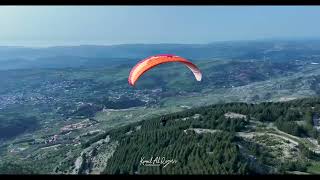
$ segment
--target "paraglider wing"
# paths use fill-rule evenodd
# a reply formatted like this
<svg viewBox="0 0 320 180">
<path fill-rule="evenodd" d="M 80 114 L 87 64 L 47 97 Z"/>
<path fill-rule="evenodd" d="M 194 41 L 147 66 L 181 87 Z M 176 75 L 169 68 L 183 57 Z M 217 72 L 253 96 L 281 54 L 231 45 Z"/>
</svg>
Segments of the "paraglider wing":
<svg viewBox="0 0 320 180">
<path fill-rule="evenodd" d="M 152 56 L 145 59 L 136 64 L 132 69 L 129 76 L 128 81 L 131 86 L 134 86 L 136 82 L 139 78 L 142 75 L 147 71 L 158 65 L 165 63 L 174 62 L 179 62 L 185 64 L 193 73 L 197 81 L 201 81 L 202 77 L 202 75 L 198 67 L 189 61 L 181 57 L 173 55 L 158 55 L 156 56 Z"/>
</svg>

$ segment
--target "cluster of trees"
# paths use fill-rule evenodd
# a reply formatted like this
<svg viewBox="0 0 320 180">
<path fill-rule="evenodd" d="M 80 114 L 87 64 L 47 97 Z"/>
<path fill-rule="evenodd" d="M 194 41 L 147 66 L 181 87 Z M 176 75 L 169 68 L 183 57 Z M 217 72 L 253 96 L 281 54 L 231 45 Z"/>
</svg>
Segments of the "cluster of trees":
<svg viewBox="0 0 320 180">
<path fill-rule="evenodd" d="M 303 144 L 299 144 L 299 149 L 304 156 L 310 159 L 317 160 L 315 161 L 320 161 L 320 155 L 314 152 L 309 149 L 304 145 Z"/>
<path fill-rule="evenodd" d="M 106 108 L 111 109 L 124 109 L 132 107 L 142 106 L 146 104 L 146 103 L 138 99 L 131 99 L 127 97 L 123 96 L 119 98 L 121 99 L 115 100 L 117 101 L 113 100 L 105 99 L 101 102 Z"/>
<path fill-rule="evenodd" d="M 255 143 L 247 144 L 235 136 L 235 132 L 245 130 L 249 118 L 264 122 L 273 122 L 281 130 L 297 136 L 315 136 L 314 129 L 312 126 L 312 114 L 320 110 L 320 99 L 314 98 L 287 102 L 254 104 L 238 103 L 218 104 L 205 107 L 191 109 L 181 112 L 166 115 L 161 118 L 156 118 L 136 123 L 108 132 L 111 138 L 119 140 L 120 144 L 116 151 L 109 161 L 104 173 L 111 174 L 222 174 L 238 174 L 294 171 L 292 170 L 305 171 L 307 166 L 306 161 L 294 161 L 286 163 L 280 162 L 266 149 Z M 168 159 L 176 159 L 178 163 L 169 165 L 165 168 L 159 167 L 147 167 L 140 164 L 141 158 L 148 159 L 159 156 Z M 198 134 L 193 131 L 182 131 L 190 128 L 200 128 L 222 130 L 212 133 L 202 133 Z M 247 118 L 227 118 L 223 115 L 228 112 L 233 112 L 247 115 Z M 313 159 L 317 158 L 317 155 L 302 147 L 300 149 L 305 157 Z M 246 153 L 241 152 L 239 148 L 239 144 L 246 149 Z M 137 125 L 143 126 L 138 132 L 134 130 Z M 200 114 L 200 118 L 192 118 L 196 114 Z M 132 135 L 125 135 L 130 131 L 135 131 Z M 252 155 L 254 159 L 250 158 L 248 155 Z M 160 122 L 166 121 L 165 125 Z M 304 122 L 298 124 L 297 121 Z"/>
<path fill-rule="evenodd" d="M 91 138 L 90 138 L 87 140 L 81 143 L 81 147 L 84 149 L 88 147 L 92 144 L 102 139 L 105 139 L 107 137 L 108 133 L 103 133 L 99 134 Z"/>
<path fill-rule="evenodd" d="M 26 174 L 35 174 L 37 171 L 32 167 L 27 166 L 29 165 L 22 165 L 18 163 L 6 161 L 0 163 L 0 174 L 9 174 L 13 175 Z"/>
<path fill-rule="evenodd" d="M 112 138 L 119 139 L 120 143 L 119 147 L 109 161 L 104 173 L 111 174 L 133 174 L 137 173 L 144 174 L 246 174 L 251 171 L 246 161 L 242 156 L 236 142 L 234 132 L 239 131 L 249 122 L 245 119 L 231 119 L 224 116 L 223 108 L 208 109 L 189 110 L 179 113 L 175 113 L 166 115 L 161 118 L 157 118 L 136 123 L 109 132 Z M 176 164 L 171 164 L 164 168 L 160 167 L 147 167 L 140 164 L 140 158 L 149 159 L 152 157 L 164 157 L 168 159 L 178 160 Z M 219 129 L 224 131 L 212 133 L 197 134 L 191 130 L 186 134 L 182 131 L 190 128 L 196 128 Z M 137 131 L 131 136 L 125 135 L 129 131 L 135 131 L 135 126 L 142 125 L 141 130 Z M 196 113 L 202 114 L 199 118 L 191 118 Z M 167 122 L 163 127 L 162 120 Z M 181 120 L 184 118 L 189 118 L 186 120 Z"/>
<path fill-rule="evenodd" d="M 288 171 L 295 171 L 306 172 L 307 170 L 307 166 L 310 164 L 305 160 L 301 160 L 297 161 L 292 161 L 280 162 L 279 165 L 279 172 L 282 173 L 286 173 Z"/>
<path fill-rule="evenodd" d="M 36 129 L 39 127 L 39 123 L 37 118 L 32 116 L 23 116 L 15 114 L 11 114 L 6 117 L 7 118 L 1 117 L 0 118 L 0 140 L 2 139 L 6 139 L 14 137 L 27 131 L 31 131 Z"/>
<path fill-rule="evenodd" d="M 164 127 L 159 126 L 150 122 L 148 130 L 143 129 L 132 136 L 123 137 L 118 148 L 112 157 L 108 162 L 108 165 L 104 172 L 108 174 L 186 174 L 245 174 L 250 172 L 245 161 L 242 160 L 240 151 L 234 141 L 234 136 L 228 132 L 219 132 L 212 134 L 197 134 L 193 133 L 186 135 L 182 130 L 187 123 L 177 124 L 169 124 Z M 168 160 L 175 160 L 178 162 L 164 167 L 164 165 L 160 165 L 160 167 L 151 167 L 145 166 L 140 163 L 141 159 L 150 160 L 151 157 L 155 158 L 158 157 L 162 158 L 163 157 Z M 155 128 L 150 128 L 151 125 Z"/>
<path fill-rule="evenodd" d="M 103 107 L 102 105 L 89 104 L 85 104 L 78 107 L 78 109 L 73 113 L 72 114 L 73 116 L 77 116 L 92 117 L 96 114 L 96 112 L 100 111 L 104 108 Z"/>
<path fill-rule="evenodd" d="M 282 102 L 272 103 L 272 102 L 257 104 L 234 103 L 230 103 L 222 105 L 214 105 L 210 106 L 213 110 L 218 112 L 223 113 L 230 111 L 239 113 L 249 115 L 249 118 L 253 118 L 259 121 L 264 122 L 273 122 L 277 127 L 279 129 L 289 134 L 302 137 L 312 137 L 316 139 L 319 137 L 319 133 L 317 131 L 313 126 L 313 116 L 319 112 L 320 112 L 320 98 L 314 98 L 312 99 L 304 99 L 287 102 Z M 298 121 L 303 122 L 298 125 Z M 205 112 L 205 109 L 201 110 Z"/>
</svg>

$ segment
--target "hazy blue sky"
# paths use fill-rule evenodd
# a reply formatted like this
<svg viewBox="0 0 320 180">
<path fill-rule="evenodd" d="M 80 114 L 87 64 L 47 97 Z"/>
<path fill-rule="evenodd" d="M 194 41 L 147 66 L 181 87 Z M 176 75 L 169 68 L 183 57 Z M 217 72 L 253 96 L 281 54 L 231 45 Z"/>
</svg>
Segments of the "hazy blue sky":
<svg viewBox="0 0 320 180">
<path fill-rule="evenodd" d="M 272 6 L 183 6 L 16 6 L 1 6 L 0 11 L 0 45 L 23 45 L 28 46 L 51 45 L 106 44 L 137 43 L 206 43 L 215 41 L 256 39 L 280 37 L 320 37 L 320 6 L 280 6 L 276 7 Z"/>
</svg>

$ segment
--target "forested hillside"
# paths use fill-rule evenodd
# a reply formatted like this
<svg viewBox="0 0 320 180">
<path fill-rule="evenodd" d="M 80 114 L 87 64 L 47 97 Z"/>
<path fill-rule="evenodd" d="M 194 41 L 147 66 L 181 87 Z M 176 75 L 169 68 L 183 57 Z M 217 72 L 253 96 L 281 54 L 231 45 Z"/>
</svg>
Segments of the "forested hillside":
<svg viewBox="0 0 320 180">
<path fill-rule="evenodd" d="M 293 156 L 281 159 L 281 154 L 286 153 L 279 145 L 282 143 L 290 143 L 289 140 L 279 141 L 269 134 L 272 130 L 263 127 L 273 124 L 278 131 L 294 135 L 297 139 L 310 138 L 318 138 L 319 136 L 312 123 L 312 114 L 320 113 L 320 98 L 299 100 L 283 103 L 266 103 L 256 104 L 234 103 L 215 105 L 189 110 L 182 112 L 171 114 L 158 118 L 137 123 L 106 133 L 114 140 L 120 141 L 120 144 L 108 163 L 104 173 L 111 174 L 240 174 L 271 173 L 281 173 L 293 171 L 297 171 L 306 172 L 312 161 L 319 162 L 320 156 L 309 148 L 308 144 L 303 140 L 291 151 L 297 151 L 299 155 L 295 157 Z M 149 159 L 152 157 L 164 157 L 167 159 L 175 159 L 178 163 L 157 167 L 142 166 L 140 162 L 142 157 Z M 240 135 L 253 133 L 254 138 L 251 140 Z M 263 135 L 258 136 L 259 132 Z"/>
</svg>

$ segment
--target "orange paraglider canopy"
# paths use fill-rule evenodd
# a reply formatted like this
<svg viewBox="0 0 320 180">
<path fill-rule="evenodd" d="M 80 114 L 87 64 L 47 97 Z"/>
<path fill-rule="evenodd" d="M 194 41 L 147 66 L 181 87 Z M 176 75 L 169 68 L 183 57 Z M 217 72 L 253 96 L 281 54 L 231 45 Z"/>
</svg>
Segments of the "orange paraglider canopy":
<svg viewBox="0 0 320 180">
<path fill-rule="evenodd" d="M 167 54 L 163 55 L 158 55 L 149 57 L 143 60 L 138 63 L 132 68 L 129 76 L 128 81 L 131 86 L 134 86 L 136 82 L 139 78 L 142 75 L 147 71 L 158 65 L 165 63 L 172 62 L 177 62 L 185 64 L 193 73 L 197 81 L 201 81 L 202 77 L 202 75 L 198 67 L 189 61 L 181 57 L 173 55 Z"/>
</svg>

